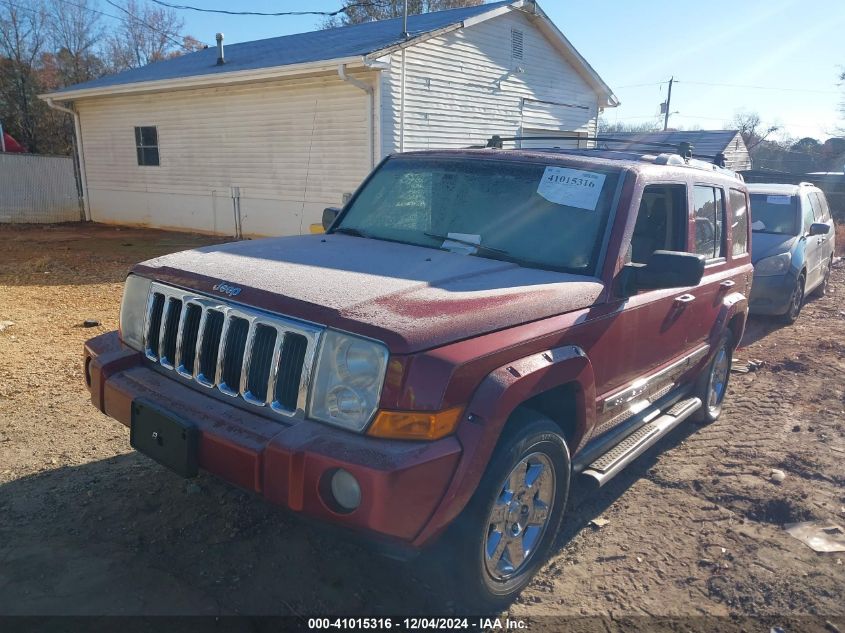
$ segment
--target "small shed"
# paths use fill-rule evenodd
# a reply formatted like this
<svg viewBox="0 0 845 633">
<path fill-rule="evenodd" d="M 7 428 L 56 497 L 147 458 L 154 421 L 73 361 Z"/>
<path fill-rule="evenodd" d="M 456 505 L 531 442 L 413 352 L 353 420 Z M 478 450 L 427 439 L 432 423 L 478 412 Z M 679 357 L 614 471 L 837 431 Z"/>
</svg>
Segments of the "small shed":
<svg viewBox="0 0 845 633">
<path fill-rule="evenodd" d="M 720 153 L 724 154 L 726 158 L 726 167 L 735 171 L 751 169 L 751 160 L 748 149 L 739 130 L 669 130 L 644 133 L 608 133 L 608 137 L 639 143 L 664 143 L 678 147 L 683 142 L 689 142 L 693 147 L 693 156 L 712 157 Z M 610 143 L 614 147 L 627 147 L 625 143 L 617 144 Z"/>
<path fill-rule="evenodd" d="M 401 18 L 211 48 L 42 95 L 52 106 L 69 111 L 75 119 L 87 217 L 96 221 L 164 227 L 224 234 L 280 235 L 304 233 L 320 219 L 323 208 L 338 205 L 384 156 L 396 152 L 483 144 L 492 135 L 572 133 L 594 137 L 600 111 L 619 104 L 611 90 L 534 1 L 512 0 L 412 16 L 405 34 Z"/>
</svg>

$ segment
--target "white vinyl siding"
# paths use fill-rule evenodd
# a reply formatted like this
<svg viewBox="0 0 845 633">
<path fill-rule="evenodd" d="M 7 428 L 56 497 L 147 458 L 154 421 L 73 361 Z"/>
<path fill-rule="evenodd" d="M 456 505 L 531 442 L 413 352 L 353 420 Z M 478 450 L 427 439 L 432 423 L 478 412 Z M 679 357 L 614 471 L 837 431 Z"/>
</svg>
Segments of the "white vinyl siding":
<svg viewBox="0 0 845 633">
<path fill-rule="evenodd" d="M 285 234 L 307 232 L 309 223 L 319 222 L 323 207 L 340 204 L 343 193 L 353 191 L 369 171 L 368 95 L 333 75 L 324 78 L 292 79 L 248 85 L 178 91 L 132 96 L 106 97 L 79 101 L 90 202 L 93 220 L 183 228 L 222 233 L 231 233 L 233 221 L 230 187 L 240 187 L 243 229 L 246 234 Z M 134 132 L 135 126 L 157 126 L 160 168 L 138 166 Z M 357 77 L 374 83 L 373 72 Z"/>
<path fill-rule="evenodd" d="M 593 89 L 566 60 L 558 49 L 522 13 L 513 12 L 415 44 L 405 50 L 404 151 L 484 144 L 491 135 L 517 136 L 522 129 L 595 133 L 599 100 Z M 396 51 L 389 56 L 390 68 L 383 73 L 382 96 L 382 152 L 386 154 L 401 151 L 402 51 Z M 522 59 L 512 59 L 513 31 L 522 31 Z"/>
</svg>

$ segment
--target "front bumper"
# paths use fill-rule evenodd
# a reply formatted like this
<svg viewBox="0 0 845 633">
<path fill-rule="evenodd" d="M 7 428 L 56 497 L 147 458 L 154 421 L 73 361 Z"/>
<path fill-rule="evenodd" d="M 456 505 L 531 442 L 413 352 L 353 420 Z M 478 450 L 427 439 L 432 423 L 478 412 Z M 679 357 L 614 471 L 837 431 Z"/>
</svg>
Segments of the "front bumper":
<svg viewBox="0 0 845 633">
<path fill-rule="evenodd" d="M 756 314 L 771 315 L 781 315 L 787 311 L 793 291 L 797 282 L 797 278 L 791 271 L 782 275 L 768 276 L 754 276 L 749 301 L 749 311 Z"/>
<path fill-rule="evenodd" d="M 370 438 L 307 420 L 295 420 L 288 426 L 211 397 L 183 384 L 152 368 L 144 356 L 120 343 L 116 331 L 89 340 L 85 346 L 85 373 L 93 404 L 106 414 L 129 427 L 132 401 L 142 397 L 196 424 L 200 432 L 198 466 L 222 479 L 263 496 L 267 500 L 308 516 L 366 532 L 400 546 L 408 544 L 418 548 L 424 544 L 415 540 L 425 527 L 437 508 L 452 478 L 461 455 L 461 445 L 454 435 L 432 442 L 410 442 Z M 362 491 L 361 506 L 345 515 L 334 511 L 322 500 L 325 493 L 324 474 L 341 467 L 356 476 Z"/>
</svg>

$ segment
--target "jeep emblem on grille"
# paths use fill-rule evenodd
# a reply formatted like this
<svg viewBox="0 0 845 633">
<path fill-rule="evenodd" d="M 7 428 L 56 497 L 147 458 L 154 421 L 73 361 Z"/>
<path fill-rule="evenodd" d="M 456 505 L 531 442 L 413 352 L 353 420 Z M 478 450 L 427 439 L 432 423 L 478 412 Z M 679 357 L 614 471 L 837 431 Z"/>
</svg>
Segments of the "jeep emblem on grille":
<svg viewBox="0 0 845 633">
<path fill-rule="evenodd" d="M 232 297 L 236 296 L 240 294 L 242 290 L 240 287 L 233 286 L 228 284 L 224 282 L 221 282 L 213 286 L 212 290 L 228 295 L 226 296 Z"/>
</svg>

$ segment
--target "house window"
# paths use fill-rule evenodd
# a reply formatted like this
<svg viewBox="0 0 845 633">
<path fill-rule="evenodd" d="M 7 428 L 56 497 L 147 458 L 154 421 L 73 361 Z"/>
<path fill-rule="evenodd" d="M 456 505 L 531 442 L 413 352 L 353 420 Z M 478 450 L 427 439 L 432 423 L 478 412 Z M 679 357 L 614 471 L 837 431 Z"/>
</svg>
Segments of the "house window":
<svg viewBox="0 0 845 633">
<path fill-rule="evenodd" d="M 159 154 L 157 128 L 154 126 L 143 126 L 139 127 L 135 127 L 135 136 L 137 159 L 137 164 L 141 166 L 159 166 Z"/>
<path fill-rule="evenodd" d="M 524 36 L 523 31 L 515 29 L 511 29 L 512 58 L 516 60 L 523 60 L 523 52 Z"/>
<path fill-rule="evenodd" d="M 748 205 L 746 195 L 742 190 L 730 189 L 729 195 L 732 217 L 732 255 L 737 256 L 742 255 L 748 252 Z"/>
<path fill-rule="evenodd" d="M 709 186 L 695 186 L 694 191 L 695 219 L 695 254 L 704 255 L 708 260 L 724 257 L 723 241 L 724 195 L 722 189 Z"/>
</svg>

